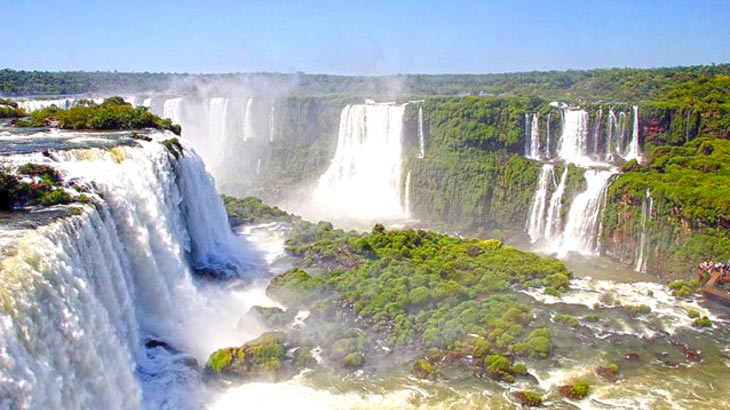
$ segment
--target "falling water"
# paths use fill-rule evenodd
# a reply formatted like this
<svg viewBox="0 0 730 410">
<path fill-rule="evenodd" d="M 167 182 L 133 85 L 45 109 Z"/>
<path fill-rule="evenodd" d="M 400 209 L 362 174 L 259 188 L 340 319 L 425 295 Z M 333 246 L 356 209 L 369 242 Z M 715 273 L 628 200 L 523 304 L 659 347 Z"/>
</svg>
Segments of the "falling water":
<svg viewBox="0 0 730 410">
<path fill-rule="evenodd" d="M 550 240 L 556 237 L 560 231 L 562 223 L 562 201 L 565 190 L 568 172 L 568 167 L 566 166 L 561 176 L 560 181 L 551 196 L 548 208 L 544 230 L 544 238 Z"/>
<path fill-rule="evenodd" d="M 256 167 L 256 174 L 257 176 L 260 175 L 261 160 L 260 156 L 257 160 Z"/>
<path fill-rule="evenodd" d="M 647 269 L 646 247 L 647 245 L 647 223 L 651 218 L 653 207 L 653 198 L 651 194 L 651 190 L 647 188 L 646 193 L 646 197 L 642 204 L 641 229 L 638 252 L 634 269 L 639 272 L 646 273 Z"/>
<path fill-rule="evenodd" d="M 423 159 L 425 156 L 425 139 L 423 123 L 423 108 L 424 107 L 420 106 L 418 112 L 418 125 L 419 147 L 419 151 L 418 158 Z"/>
<path fill-rule="evenodd" d="M 618 156 L 623 156 L 623 147 L 625 146 L 626 122 L 627 124 L 626 114 L 620 111 L 618 119 L 618 130 L 615 151 Z"/>
<path fill-rule="evenodd" d="M 406 176 L 404 191 L 404 207 L 406 218 L 410 219 L 412 214 L 411 207 L 411 170 L 409 170 Z"/>
<path fill-rule="evenodd" d="M 152 99 L 151 97 L 147 97 L 143 99 L 142 106 L 145 107 L 150 108 L 150 107 L 152 103 Z"/>
<path fill-rule="evenodd" d="M 605 194 L 609 179 L 614 174 L 614 170 L 587 169 L 584 174 L 587 185 L 586 190 L 576 196 L 571 205 L 565 227 L 557 248 L 559 254 L 564 255 L 572 251 L 584 254 L 596 254 L 596 245 L 597 231 L 603 195 Z"/>
<path fill-rule="evenodd" d="M 401 133 L 403 116 L 405 105 L 389 104 L 355 104 L 346 106 L 341 113 L 337 145 L 335 155 L 327 171 L 321 176 L 312 196 L 315 207 L 328 210 L 336 215 L 353 217 L 362 220 L 378 218 L 403 218 L 404 211 L 401 201 Z"/>
<path fill-rule="evenodd" d="M 545 216 L 545 212 L 547 204 L 547 196 L 550 182 L 554 180 L 554 166 L 550 164 L 544 164 L 541 169 L 538 185 L 530 210 L 527 229 L 531 240 L 534 243 L 543 238 L 545 234 L 545 227 L 546 221 Z"/>
<path fill-rule="evenodd" d="M 606 149 L 605 156 L 605 160 L 610 161 L 613 156 L 612 151 L 612 147 L 618 144 L 614 140 L 618 120 L 612 107 L 609 110 L 607 129 Z"/>
<path fill-rule="evenodd" d="M 588 116 L 587 112 L 581 109 L 576 109 L 570 108 L 563 110 L 563 126 L 558 154 L 560 159 L 568 163 L 582 164 L 591 163 L 592 161 L 588 156 Z"/>
<path fill-rule="evenodd" d="M 600 133 L 601 129 L 600 128 L 602 116 L 603 113 L 602 108 L 599 108 L 597 112 L 594 120 L 593 133 L 593 153 L 597 156 L 599 153 Z"/>
<path fill-rule="evenodd" d="M 275 101 L 272 100 L 270 104 L 269 119 L 269 142 L 273 144 L 275 136 L 276 132 L 276 110 Z"/>
<path fill-rule="evenodd" d="M 526 157 L 532 159 L 540 159 L 540 149 L 539 126 L 539 114 L 535 112 L 532 116 L 529 129 L 529 150 L 526 154 Z"/>
<path fill-rule="evenodd" d="M 638 106 L 633 106 L 633 115 L 632 138 L 628 147 L 628 151 L 625 157 L 627 161 L 632 159 L 640 161 L 641 157 L 640 145 L 639 128 L 639 111 Z"/>
<path fill-rule="evenodd" d="M 167 118 L 171 119 L 174 124 L 179 124 L 181 117 L 181 106 L 182 98 L 177 98 L 165 99 L 163 106 L 163 118 Z"/>
<path fill-rule="evenodd" d="M 551 115 L 550 111 L 547 115 L 546 130 L 546 138 L 545 155 L 546 159 L 550 159 L 551 157 L 551 153 L 550 149 L 551 143 L 551 135 L 550 120 Z"/>
<path fill-rule="evenodd" d="M 200 159 L 190 150 L 176 161 L 160 143 L 139 141 L 140 147 L 117 147 L 110 150 L 86 149 L 56 152 L 54 166 L 79 184 L 103 195 L 89 194 L 95 204 L 82 206 L 79 215 L 70 216 L 28 232 L 14 245 L 15 251 L 0 261 L 0 296 L 5 303 L 0 304 L 0 407 L 58 409 L 80 408 L 135 409 L 142 407 L 199 408 L 204 404 L 194 402 L 192 391 L 200 387 L 199 377 L 183 353 L 167 353 L 170 358 L 162 365 L 157 351 L 144 350 L 144 338 L 162 338 L 177 349 L 203 361 L 213 349 L 240 340 L 242 335 L 235 326 L 239 316 L 224 313 L 240 309 L 240 303 L 223 293 L 210 298 L 192 281 L 191 267 L 233 268 L 240 273 L 251 270 L 243 244 L 231 233 L 222 204 Z M 51 161 L 39 153 L 18 158 L 19 163 Z M 158 140 L 170 137 L 160 133 Z"/>
<path fill-rule="evenodd" d="M 253 126 L 252 108 L 254 100 L 253 98 L 249 98 L 246 104 L 243 120 L 243 140 L 246 141 L 249 139 L 255 138 L 255 130 Z"/>
</svg>

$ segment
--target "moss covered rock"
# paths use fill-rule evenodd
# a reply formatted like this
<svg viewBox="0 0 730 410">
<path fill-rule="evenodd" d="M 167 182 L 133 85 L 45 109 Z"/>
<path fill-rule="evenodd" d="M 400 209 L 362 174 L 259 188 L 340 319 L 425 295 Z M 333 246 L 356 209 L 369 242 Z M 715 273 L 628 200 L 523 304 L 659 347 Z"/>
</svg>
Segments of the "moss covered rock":
<svg viewBox="0 0 730 410">
<path fill-rule="evenodd" d="M 247 343 L 240 347 L 233 347 L 221 349 L 213 353 L 206 364 L 207 373 L 214 376 L 220 376 L 248 380 L 257 380 L 278 381 L 294 375 L 296 370 L 312 363 L 305 358 L 296 359 L 287 357 L 286 353 L 293 347 L 288 335 L 283 332 L 268 332 L 258 338 Z"/>
</svg>

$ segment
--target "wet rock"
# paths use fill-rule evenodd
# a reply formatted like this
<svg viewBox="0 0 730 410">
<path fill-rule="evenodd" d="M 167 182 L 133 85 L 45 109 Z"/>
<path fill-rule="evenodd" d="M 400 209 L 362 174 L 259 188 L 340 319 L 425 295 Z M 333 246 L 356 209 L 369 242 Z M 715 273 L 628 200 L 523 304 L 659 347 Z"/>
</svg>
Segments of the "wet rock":
<svg viewBox="0 0 730 410">
<path fill-rule="evenodd" d="M 596 370 L 596 374 L 605 380 L 614 383 L 619 380 L 618 367 L 619 366 L 613 365 L 605 367 L 598 367 Z"/>
</svg>

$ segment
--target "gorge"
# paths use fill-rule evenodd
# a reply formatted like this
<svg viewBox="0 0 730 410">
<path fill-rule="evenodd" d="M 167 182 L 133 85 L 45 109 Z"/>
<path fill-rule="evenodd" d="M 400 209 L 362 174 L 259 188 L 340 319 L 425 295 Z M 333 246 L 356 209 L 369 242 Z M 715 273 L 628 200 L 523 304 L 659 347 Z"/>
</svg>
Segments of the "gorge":
<svg viewBox="0 0 730 410">
<path fill-rule="evenodd" d="M 725 406 L 724 394 L 712 382 L 727 369 L 727 312 L 693 297 L 680 297 L 660 282 L 691 278 L 697 257 L 726 258 L 726 215 L 720 198 L 690 189 L 673 191 L 685 170 L 702 183 L 716 184 L 723 173 L 727 129 L 710 108 L 667 107 L 651 101 L 623 103 L 557 102 L 537 97 L 489 96 L 413 96 L 376 103 L 357 96 L 268 94 L 252 91 L 237 93 L 142 92 L 124 99 L 183 125 L 178 149 L 169 131 L 87 132 L 2 126 L 0 132 L 3 166 L 16 170 L 29 163 L 55 167 L 72 199 L 71 204 L 38 208 L 3 220 L 0 332 L 1 405 L 12 408 L 235 408 L 254 397 L 260 407 L 344 408 L 452 408 L 456 406 L 516 407 L 525 393 L 536 392 L 550 408 L 688 408 Z M 231 229 L 219 192 L 241 196 L 253 194 L 313 222 L 272 212 Z M 215 373 L 217 352 L 244 353 L 248 359 L 231 357 L 221 368 L 235 369 L 265 357 L 264 365 L 276 366 L 275 378 L 229 380 Z M 260 357 L 255 342 L 264 331 L 285 332 L 285 350 Z M 586 380 L 591 394 L 580 401 L 561 391 Z M 293 376 L 279 373 L 303 352 L 310 354 Z M 50 103 L 35 99 L 19 104 L 28 110 Z M 464 239 L 428 232 L 427 228 L 481 239 Z M 53 100 L 69 109 L 78 102 L 72 97 Z M 535 250 L 546 259 L 506 245 Z M 687 197 L 698 198 L 700 206 L 688 206 Z M 570 265 L 576 256 L 584 266 Z"/>
</svg>

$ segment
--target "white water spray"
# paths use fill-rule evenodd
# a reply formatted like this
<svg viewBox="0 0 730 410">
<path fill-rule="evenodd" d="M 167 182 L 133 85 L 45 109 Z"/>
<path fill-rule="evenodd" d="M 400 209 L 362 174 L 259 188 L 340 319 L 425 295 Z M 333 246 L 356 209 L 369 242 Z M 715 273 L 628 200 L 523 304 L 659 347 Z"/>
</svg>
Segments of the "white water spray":
<svg viewBox="0 0 730 410">
<path fill-rule="evenodd" d="M 418 112 L 418 125 L 419 147 L 419 151 L 418 158 L 421 159 L 425 157 L 425 139 L 423 121 L 423 108 L 424 107 L 420 106 Z"/>
<path fill-rule="evenodd" d="M 348 216 L 362 220 L 370 220 L 378 218 L 402 218 L 405 214 L 401 200 L 402 144 L 401 140 L 402 122 L 405 105 L 389 104 L 355 104 L 346 106 L 341 114 L 337 146 L 335 155 L 328 169 L 321 177 L 312 195 L 314 207 L 328 210 L 331 215 Z"/>
</svg>

